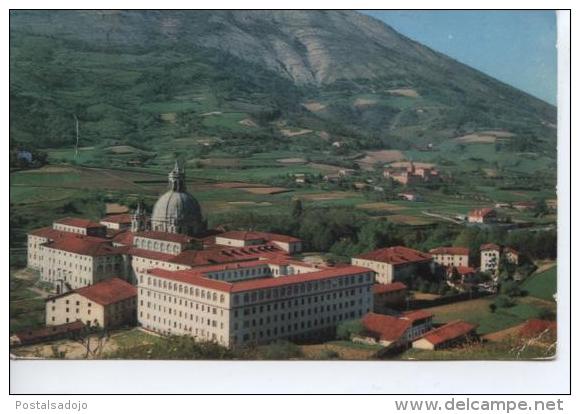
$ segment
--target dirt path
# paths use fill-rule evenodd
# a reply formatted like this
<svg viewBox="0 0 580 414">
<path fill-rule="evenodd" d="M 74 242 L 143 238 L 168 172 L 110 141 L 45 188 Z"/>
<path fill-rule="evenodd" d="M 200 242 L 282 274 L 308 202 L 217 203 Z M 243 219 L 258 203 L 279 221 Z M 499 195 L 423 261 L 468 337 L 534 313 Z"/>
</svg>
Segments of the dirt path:
<svg viewBox="0 0 580 414">
<path fill-rule="evenodd" d="M 68 340 L 61 340 L 49 343 L 30 345 L 17 348 L 13 350 L 14 354 L 20 357 L 33 357 L 45 359 L 46 358 L 57 358 L 55 352 L 63 354 L 65 359 L 92 359 L 99 358 L 101 355 L 86 357 L 86 346 L 80 342 L 66 339 Z M 102 350 L 101 354 L 109 353 L 116 350 L 119 347 L 113 338 L 109 337 L 103 340 Z M 98 340 L 96 336 L 91 338 L 91 350 L 97 346 Z"/>
<path fill-rule="evenodd" d="M 556 262 L 547 262 L 545 263 L 537 264 L 538 267 L 534 273 L 536 274 L 541 273 L 550 269 L 555 266 L 556 266 Z"/>
<path fill-rule="evenodd" d="M 333 344 L 317 344 L 315 345 L 302 345 L 301 348 L 306 357 L 315 359 L 324 351 L 332 351 L 337 352 L 341 359 L 348 360 L 364 360 L 372 358 L 379 349 L 359 349 Z"/>
<path fill-rule="evenodd" d="M 443 220 L 452 222 L 456 224 L 461 224 L 462 222 L 461 220 L 435 213 L 431 213 L 427 211 L 422 211 L 421 213 L 424 215 L 431 217 L 436 218 Z"/>
<path fill-rule="evenodd" d="M 483 338 L 492 342 L 501 342 L 513 336 L 517 335 L 524 324 L 520 324 L 506 329 L 490 333 L 483 336 Z"/>
<path fill-rule="evenodd" d="M 27 289 L 37 294 L 42 298 L 46 298 L 50 296 L 50 293 L 36 287 L 30 287 Z"/>
<path fill-rule="evenodd" d="M 36 271 L 27 268 L 24 268 L 17 270 L 12 274 L 15 278 L 23 280 L 36 280 L 38 279 L 38 275 Z"/>
</svg>

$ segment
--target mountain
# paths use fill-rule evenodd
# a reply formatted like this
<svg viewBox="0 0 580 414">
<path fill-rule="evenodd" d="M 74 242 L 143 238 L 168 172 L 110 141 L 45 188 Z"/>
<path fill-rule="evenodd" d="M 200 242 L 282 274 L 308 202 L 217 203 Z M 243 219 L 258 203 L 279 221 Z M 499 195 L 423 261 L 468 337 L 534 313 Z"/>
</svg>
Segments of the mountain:
<svg viewBox="0 0 580 414">
<path fill-rule="evenodd" d="M 10 20 L 11 80 L 11 140 L 36 143 L 40 146 L 57 146 L 70 141 L 72 114 L 80 118 L 85 138 L 94 143 L 110 140 L 139 143 L 163 139 L 178 139 L 189 135 L 230 139 L 245 135 L 252 139 L 287 141 L 292 132 L 309 131 L 335 136 L 357 148 L 401 148 L 443 141 L 480 130 L 501 130 L 515 134 L 520 150 L 538 149 L 555 152 L 557 108 L 403 36 L 384 23 L 352 11 L 12 11 Z M 210 122 L 207 114 L 220 115 Z"/>
</svg>

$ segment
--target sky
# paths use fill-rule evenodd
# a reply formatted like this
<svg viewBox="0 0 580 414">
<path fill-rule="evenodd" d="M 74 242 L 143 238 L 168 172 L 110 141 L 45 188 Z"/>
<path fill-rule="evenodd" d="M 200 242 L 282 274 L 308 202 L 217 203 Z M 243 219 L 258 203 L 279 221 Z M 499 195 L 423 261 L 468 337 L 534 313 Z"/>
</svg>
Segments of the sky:
<svg viewBox="0 0 580 414">
<path fill-rule="evenodd" d="M 557 27 L 555 12 L 551 11 L 361 11 L 386 23 L 402 34 L 429 47 L 552 104 L 557 104 L 557 53 L 556 49 Z"/>
</svg>

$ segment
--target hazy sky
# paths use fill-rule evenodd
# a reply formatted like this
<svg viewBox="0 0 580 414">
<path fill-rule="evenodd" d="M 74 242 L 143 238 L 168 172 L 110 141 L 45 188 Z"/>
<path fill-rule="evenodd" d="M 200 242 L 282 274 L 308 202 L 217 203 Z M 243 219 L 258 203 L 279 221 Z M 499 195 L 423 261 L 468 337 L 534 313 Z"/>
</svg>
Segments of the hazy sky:
<svg viewBox="0 0 580 414">
<path fill-rule="evenodd" d="M 557 28 L 555 12 L 549 11 L 362 11 L 381 20 L 406 36 L 505 82 L 553 104 L 557 102 L 557 53 L 556 48 Z"/>
</svg>

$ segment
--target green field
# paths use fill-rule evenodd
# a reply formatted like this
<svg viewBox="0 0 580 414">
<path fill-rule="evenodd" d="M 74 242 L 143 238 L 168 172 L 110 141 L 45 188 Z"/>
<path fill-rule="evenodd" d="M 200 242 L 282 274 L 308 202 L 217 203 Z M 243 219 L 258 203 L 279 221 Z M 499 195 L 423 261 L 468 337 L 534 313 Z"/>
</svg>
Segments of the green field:
<svg viewBox="0 0 580 414">
<path fill-rule="evenodd" d="M 557 267 L 556 265 L 543 272 L 534 274 L 527 278 L 522 284 L 522 288 L 526 290 L 529 295 L 549 301 L 554 301 L 554 295 L 557 291 Z"/>
<path fill-rule="evenodd" d="M 475 344 L 434 351 L 414 349 L 412 348 L 398 356 L 394 359 L 401 360 L 436 361 L 455 360 L 524 360 L 553 358 L 555 355 L 555 349 L 548 350 L 544 347 L 536 346 L 530 346 L 524 347 L 522 352 L 519 352 L 519 348 L 509 343 L 487 343 L 485 344 Z"/>
<path fill-rule="evenodd" d="M 529 319 L 539 317 L 541 311 L 544 309 L 555 311 L 555 306 L 547 302 L 533 300 L 532 298 L 519 298 L 515 306 L 508 308 L 498 308 L 493 314 L 488 307 L 493 302 L 493 298 L 485 298 L 429 308 L 427 310 L 435 315 L 435 322 L 444 323 L 459 319 L 479 325 L 477 332 L 482 335 L 502 330 L 522 323 Z"/>
<path fill-rule="evenodd" d="M 9 305 L 10 327 L 10 333 L 21 331 L 27 329 L 32 329 L 44 326 L 45 320 L 45 301 L 39 294 L 29 289 L 36 284 L 36 279 L 24 279 L 15 277 L 14 272 L 17 270 L 11 266 L 10 273 L 10 292 Z"/>
</svg>

